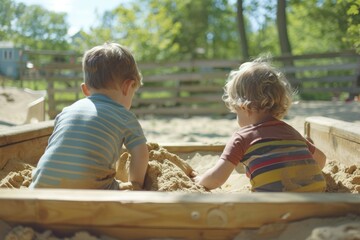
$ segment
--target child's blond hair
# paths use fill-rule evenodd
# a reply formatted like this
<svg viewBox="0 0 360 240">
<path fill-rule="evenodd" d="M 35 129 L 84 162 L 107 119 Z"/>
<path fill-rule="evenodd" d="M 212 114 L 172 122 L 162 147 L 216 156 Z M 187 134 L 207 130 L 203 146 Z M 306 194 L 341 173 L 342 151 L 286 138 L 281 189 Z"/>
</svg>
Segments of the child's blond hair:
<svg viewBox="0 0 360 240">
<path fill-rule="evenodd" d="M 234 113 L 236 108 L 243 108 L 258 111 L 267 111 L 275 118 L 280 119 L 284 117 L 291 105 L 293 92 L 289 83 L 283 74 L 261 58 L 258 58 L 251 62 L 243 63 L 238 70 L 231 71 L 224 89 L 223 99 L 227 107 Z"/>
<path fill-rule="evenodd" d="M 85 84 L 90 87 L 95 89 L 108 88 L 112 88 L 116 86 L 121 85 L 123 81 L 128 79 L 136 81 L 138 88 L 142 83 L 142 77 L 140 72 L 138 69 L 137 64 L 131 52 L 125 47 L 116 43 L 106 43 L 95 47 L 85 52 L 82 63 Z"/>
</svg>

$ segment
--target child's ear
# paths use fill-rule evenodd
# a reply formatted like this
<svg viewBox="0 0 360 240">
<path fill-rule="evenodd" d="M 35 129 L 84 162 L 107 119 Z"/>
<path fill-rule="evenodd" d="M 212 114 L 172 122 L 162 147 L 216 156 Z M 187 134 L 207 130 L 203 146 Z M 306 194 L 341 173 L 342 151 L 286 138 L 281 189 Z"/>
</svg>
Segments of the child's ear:
<svg viewBox="0 0 360 240">
<path fill-rule="evenodd" d="M 124 96 L 126 96 L 129 92 L 132 89 L 130 88 L 134 88 L 136 85 L 136 84 L 135 80 L 132 80 L 128 79 L 124 81 L 122 85 L 122 91 Z"/>
<path fill-rule="evenodd" d="M 87 96 L 91 95 L 91 94 L 88 88 L 85 83 L 82 83 L 81 86 L 82 91 L 85 96 Z"/>
</svg>

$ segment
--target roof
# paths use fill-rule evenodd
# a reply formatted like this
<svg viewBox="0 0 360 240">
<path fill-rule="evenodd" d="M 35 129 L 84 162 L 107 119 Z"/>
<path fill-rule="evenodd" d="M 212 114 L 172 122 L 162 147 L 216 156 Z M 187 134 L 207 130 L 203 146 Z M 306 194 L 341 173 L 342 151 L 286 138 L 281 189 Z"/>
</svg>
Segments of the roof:
<svg viewBox="0 0 360 240">
<path fill-rule="evenodd" d="M 0 48 L 14 48 L 16 47 L 14 43 L 9 41 L 0 41 Z"/>
</svg>

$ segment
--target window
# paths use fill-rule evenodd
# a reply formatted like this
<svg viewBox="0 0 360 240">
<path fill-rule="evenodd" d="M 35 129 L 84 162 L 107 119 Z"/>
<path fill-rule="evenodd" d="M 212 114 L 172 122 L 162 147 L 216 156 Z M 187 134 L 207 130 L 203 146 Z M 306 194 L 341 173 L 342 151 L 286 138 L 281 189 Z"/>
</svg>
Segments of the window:
<svg viewBox="0 0 360 240">
<path fill-rule="evenodd" d="M 13 55 L 12 57 L 13 53 L 12 55 L 12 50 L 4 50 L 4 59 L 10 59 L 8 60 L 12 59 Z"/>
</svg>

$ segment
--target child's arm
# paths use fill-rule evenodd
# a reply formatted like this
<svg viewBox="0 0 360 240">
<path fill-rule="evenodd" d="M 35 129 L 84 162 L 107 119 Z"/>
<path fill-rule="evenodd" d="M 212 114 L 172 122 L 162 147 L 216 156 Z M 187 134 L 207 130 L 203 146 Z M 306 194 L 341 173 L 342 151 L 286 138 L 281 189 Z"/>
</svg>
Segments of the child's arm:
<svg viewBox="0 0 360 240">
<path fill-rule="evenodd" d="M 222 160 L 224 159 L 219 159 L 216 164 L 216 165 L 211 168 L 204 173 L 204 174 L 200 176 L 196 176 L 194 179 L 197 184 L 202 185 L 209 190 L 217 188 L 224 184 L 236 166 L 232 163 L 230 161 Z"/>
<path fill-rule="evenodd" d="M 316 148 L 315 149 L 315 150 L 313 154 L 312 155 L 313 159 L 317 162 L 321 170 L 322 169 L 323 169 L 325 165 L 326 161 L 326 156 L 320 149 Z"/>
<path fill-rule="evenodd" d="M 132 148 L 129 152 L 131 155 L 131 159 L 129 169 L 129 181 L 134 185 L 139 185 L 142 189 L 143 187 L 146 171 L 148 166 L 149 154 L 148 149 L 146 143 L 142 144 L 140 144 Z"/>
<path fill-rule="evenodd" d="M 325 165 L 326 161 L 326 155 L 319 149 L 315 146 L 313 141 L 310 137 L 306 136 L 306 140 L 310 142 L 314 147 L 315 149 L 313 153 L 312 154 L 313 159 L 317 162 L 321 170 L 322 169 L 323 169 Z"/>
</svg>

